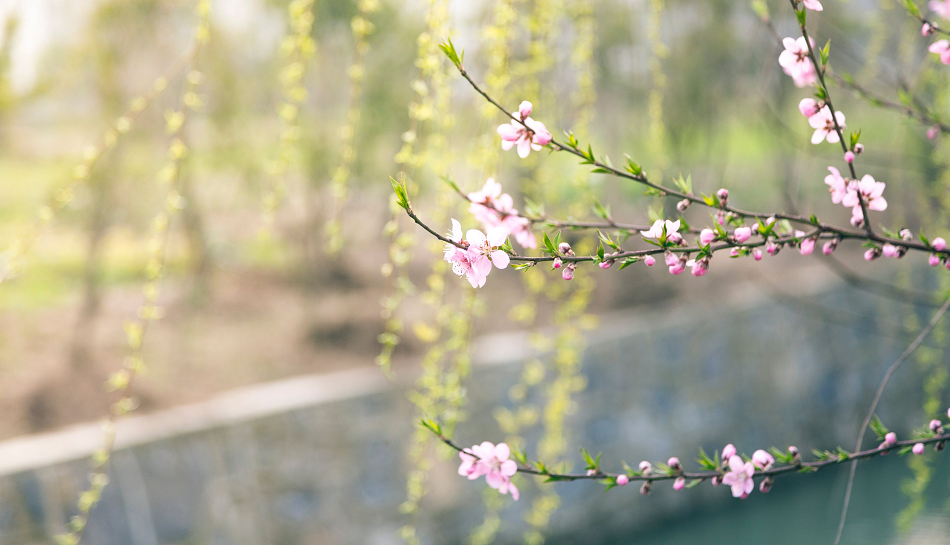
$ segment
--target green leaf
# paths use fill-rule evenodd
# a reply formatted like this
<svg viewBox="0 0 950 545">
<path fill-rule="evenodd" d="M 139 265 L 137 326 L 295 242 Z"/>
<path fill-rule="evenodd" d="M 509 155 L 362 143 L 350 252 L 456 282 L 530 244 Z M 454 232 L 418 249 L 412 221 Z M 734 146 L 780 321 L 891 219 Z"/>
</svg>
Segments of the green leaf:
<svg viewBox="0 0 950 545">
<path fill-rule="evenodd" d="M 405 185 L 401 182 L 397 182 L 394 178 L 390 176 L 392 186 L 396 195 L 397 199 L 397 204 L 401 207 L 408 212 L 409 210 L 409 204 L 406 190 Z"/>
<path fill-rule="evenodd" d="M 654 222 L 658 220 L 663 220 L 662 208 L 656 208 L 652 206 L 648 208 L 648 215 L 650 222 Z"/>
<path fill-rule="evenodd" d="M 542 242 L 548 252 L 549 253 L 555 256 L 558 255 L 557 247 L 551 240 L 548 236 L 546 232 L 542 232 Z"/>
<path fill-rule="evenodd" d="M 457 52 L 454 45 L 451 40 L 451 38 L 447 38 L 444 42 L 440 43 L 439 47 L 456 67 L 456 68 L 461 69 L 462 61 L 464 54 L 463 50 L 461 57 Z"/>
<path fill-rule="evenodd" d="M 830 54 L 830 38 L 826 43 L 824 47 L 819 51 L 820 61 L 823 67 L 827 65 Z"/>
<path fill-rule="evenodd" d="M 805 11 L 806 11 L 803 7 L 800 11 L 796 11 L 796 17 L 799 24 L 799 26 L 804 28 L 806 23 L 806 15 Z"/>
<path fill-rule="evenodd" d="M 609 205 L 606 208 L 599 200 L 595 200 L 593 207 L 596 215 L 601 218 L 609 221 L 610 216 Z"/>
<path fill-rule="evenodd" d="M 870 421 L 869 426 L 874 432 L 878 437 L 879 441 L 883 441 L 886 435 L 889 431 L 887 427 L 883 424 L 876 414 L 875 414 L 872 420 Z"/>
<path fill-rule="evenodd" d="M 629 256 L 631 257 L 624 258 L 617 270 L 621 270 L 632 264 L 636 263 L 640 260 L 640 256 Z"/>
<path fill-rule="evenodd" d="M 626 170 L 635 176 L 640 177 L 643 173 L 642 167 L 637 163 L 628 155 L 625 154 L 626 162 Z"/>
</svg>

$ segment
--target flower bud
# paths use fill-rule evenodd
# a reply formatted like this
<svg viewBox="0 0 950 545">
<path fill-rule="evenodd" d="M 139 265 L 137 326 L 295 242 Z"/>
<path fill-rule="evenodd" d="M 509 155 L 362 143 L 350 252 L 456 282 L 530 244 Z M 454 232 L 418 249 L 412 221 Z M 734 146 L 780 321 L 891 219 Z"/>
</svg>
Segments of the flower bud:
<svg viewBox="0 0 950 545">
<path fill-rule="evenodd" d="M 752 251 L 752 255 L 755 261 L 760 261 L 763 259 L 763 255 L 760 249 L 757 248 Z"/>
<path fill-rule="evenodd" d="M 771 468 L 774 463 L 774 458 L 766 451 L 759 449 L 754 452 L 752 458 L 752 462 L 754 466 L 761 470 L 767 470 Z"/>
<path fill-rule="evenodd" d="M 922 36 L 927 37 L 928 37 L 934 34 L 934 29 L 930 23 L 924 23 L 921 28 L 921 32 Z"/>
<path fill-rule="evenodd" d="M 912 450 L 913 454 L 917 455 L 921 455 L 924 451 L 924 447 L 923 443 L 916 443 L 912 448 Z"/>
<path fill-rule="evenodd" d="M 886 445 L 891 446 L 895 444 L 896 444 L 897 440 L 896 433 L 892 432 L 888 432 L 885 436 L 885 437 L 884 441 Z"/>
<path fill-rule="evenodd" d="M 860 155 L 864 150 L 865 149 L 863 144 L 859 143 L 858 143 L 854 146 L 853 150 L 856 155 Z"/>
<path fill-rule="evenodd" d="M 904 228 L 899 231 L 899 235 L 902 240 L 909 241 L 913 239 L 913 233 L 908 228 Z"/>
<path fill-rule="evenodd" d="M 738 257 L 740 254 L 740 249 L 737 247 L 733 247 L 730 251 L 730 257 Z"/>
<path fill-rule="evenodd" d="M 683 469 L 678 458 L 676 457 L 669 457 L 667 464 L 668 466 L 675 471 L 679 471 Z"/>
<path fill-rule="evenodd" d="M 652 473 L 652 466 L 650 462 L 645 460 L 640 462 L 639 466 L 639 470 L 642 475 L 648 475 Z"/>
<path fill-rule="evenodd" d="M 720 188 L 716 193 L 717 196 L 721 202 L 723 206 L 727 204 L 729 194 L 728 190 L 724 188 Z"/>
<path fill-rule="evenodd" d="M 874 247 L 876 248 L 870 248 L 864 252 L 864 259 L 867 261 L 872 261 L 880 257 L 881 253 L 881 249 Z"/>
<path fill-rule="evenodd" d="M 721 477 L 718 475 L 712 477 L 711 482 L 712 486 L 716 487 L 720 485 L 721 483 Z"/>
<path fill-rule="evenodd" d="M 593 476 L 597 474 L 597 470 L 595 469 L 589 469 L 586 471 L 586 475 L 589 476 Z"/>
<path fill-rule="evenodd" d="M 533 107 L 532 103 L 528 101 L 523 101 L 519 107 L 519 114 L 522 120 L 526 118 L 531 114 Z"/>
<path fill-rule="evenodd" d="M 598 262 L 598 266 L 602 269 L 608 269 L 613 265 L 614 261 L 615 260 L 606 260 L 599 263 Z"/>
<path fill-rule="evenodd" d="M 733 456 L 737 455 L 737 451 L 734 445 L 730 443 L 726 445 L 723 449 L 722 454 L 722 459 L 724 463 Z"/>
<path fill-rule="evenodd" d="M 768 242 L 766 245 L 766 252 L 771 256 L 777 255 L 780 251 L 780 246 L 772 242 Z"/>
<path fill-rule="evenodd" d="M 863 217 L 859 216 L 853 216 L 850 220 L 850 224 L 854 227 L 862 227 L 864 224 Z"/>
<path fill-rule="evenodd" d="M 814 99 L 810 98 L 805 98 L 800 101 L 799 105 L 799 109 L 802 115 L 809 118 L 813 116 L 820 110 L 822 105 L 818 104 L 820 103 Z"/>
<path fill-rule="evenodd" d="M 934 444 L 934 446 L 935 450 L 939 452 L 943 450 L 944 450 L 946 441 L 939 441 Z"/>
<path fill-rule="evenodd" d="M 734 230 L 734 237 L 737 243 L 743 243 L 750 239 L 752 234 L 751 228 L 747 227 L 740 227 Z"/>
<path fill-rule="evenodd" d="M 652 267 L 655 263 L 655 258 L 652 256 L 646 256 L 644 259 L 645 264 Z"/>
<path fill-rule="evenodd" d="M 562 279 L 568 281 L 573 280 L 576 266 L 572 263 L 567 265 L 562 272 Z"/>
<path fill-rule="evenodd" d="M 768 493 L 770 490 L 774 482 L 774 480 L 770 475 L 761 481 L 759 488 L 761 493 Z"/>
<path fill-rule="evenodd" d="M 699 239 L 701 244 L 705 246 L 709 244 L 714 240 L 715 240 L 716 236 L 713 230 L 707 228 L 701 231 Z"/>
<path fill-rule="evenodd" d="M 652 490 L 652 482 L 650 481 L 646 481 L 641 485 L 640 492 L 643 495 L 649 495 Z"/>
<path fill-rule="evenodd" d="M 941 237 L 937 237 L 932 241 L 931 245 L 934 250 L 941 251 L 946 249 L 947 245 L 945 240 Z"/>
<path fill-rule="evenodd" d="M 673 233 L 670 233 L 667 238 L 668 241 L 673 244 L 679 244 L 684 241 L 683 240 L 682 236 L 677 232 Z"/>
<path fill-rule="evenodd" d="M 928 263 L 931 267 L 935 267 L 939 265 L 941 261 L 940 257 L 936 254 L 931 254 L 928 259 Z"/>
<path fill-rule="evenodd" d="M 664 256 L 665 262 L 667 266 L 671 267 L 679 262 L 679 257 L 675 254 L 673 252 L 667 251 Z"/>
<path fill-rule="evenodd" d="M 898 257 L 899 251 L 897 247 L 889 243 L 885 243 L 882 248 L 881 252 L 884 257 L 892 258 L 893 257 Z"/>
<path fill-rule="evenodd" d="M 563 265 L 563 264 L 562 260 L 558 257 L 556 257 L 553 262 L 553 268 L 556 269 L 560 269 Z"/>
<path fill-rule="evenodd" d="M 569 256 L 574 256 L 571 246 L 566 242 L 561 242 L 558 247 L 558 250 L 561 254 Z"/>
<path fill-rule="evenodd" d="M 725 224 L 725 213 L 721 210 L 719 210 L 716 215 L 716 220 L 721 226 Z"/>
<path fill-rule="evenodd" d="M 939 435 L 943 433 L 942 423 L 938 420 L 934 419 L 929 422 L 929 427 L 931 431 Z"/>
<path fill-rule="evenodd" d="M 675 479 L 673 484 L 673 488 L 675 491 L 679 491 L 683 489 L 685 485 L 685 478 L 681 476 Z"/>
<path fill-rule="evenodd" d="M 684 199 L 676 203 L 676 207 L 679 212 L 685 212 L 688 208 L 692 202 L 688 199 Z"/>
<path fill-rule="evenodd" d="M 836 248 L 838 243 L 838 239 L 836 238 L 827 242 L 823 245 L 822 252 L 825 255 L 830 255 L 834 252 Z"/>
<path fill-rule="evenodd" d="M 855 154 L 851 151 L 847 151 L 844 155 L 844 160 L 849 164 L 853 163 L 853 162 L 855 158 Z"/>
<path fill-rule="evenodd" d="M 619 486 L 625 486 L 629 483 L 629 479 L 626 474 L 622 474 L 616 477 L 616 484 Z"/>
<path fill-rule="evenodd" d="M 928 128 L 926 132 L 927 138 L 933 140 L 939 135 L 940 131 L 940 125 L 934 124 Z"/>
<path fill-rule="evenodd" d="M 794 461 L 799 462 L 800 462 L 801 458 L 801 456 L 798 448 L 794 446 L 790 446 L 788 447 L 788 451 L 792 456 Z"/>
</svg>

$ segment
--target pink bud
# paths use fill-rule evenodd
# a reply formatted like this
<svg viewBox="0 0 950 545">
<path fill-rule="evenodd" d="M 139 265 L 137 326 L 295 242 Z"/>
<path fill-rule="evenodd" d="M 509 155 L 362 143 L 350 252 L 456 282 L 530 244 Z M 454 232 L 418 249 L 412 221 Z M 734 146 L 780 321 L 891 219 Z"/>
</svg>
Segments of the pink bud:
<svg viewBox="0 0 950 545">
<path fill-rule="evenodd" d="M 676 264 L 669 267 L 669 272 L 674 275 L 682 274 L 685 270 L 685 262 L 679 260 Z"/>
<path fill-rule="evenodd" d="M 788 447 L 788 452 L 794 457 L 792 458 L 796 460 L 800 459 L 800 453 L 798 448 L 792 445 Z"/>
<path fill-rule="evenodd" d="M 681 476 L 682 477 L 677 477 L 674 481 L 673 486 L 674 491 L 679 491 L 683 489 L 685 485 L 685 478 Z"/>
<path fill-rule="evenodd" d="M 522 120 L 528 117 L 532 113 L 533 105 L 528 101 L 523 101 L 519 107 L 519 113 Z"/>
<path fill-rule="evenodd" d="M 763 257 L 763 255 L 760 249 L 756 248 L 752 252 L 753 257 L 755 261 L 761 261 Z"/>
<path fill-rule="evenodd" d="M 927 37 L 933 35 L 935 31 L 934 30 L 932 26 L 928 23 L 924 23 L 922 26 L 921 31 L 922 36 Z"/>
<path fill-rule="evenodd" d="M 558 251 L 562 254 L 572 256 L 573 252 L 570 245 L 566 242 L 561 242 L 558 247 Z"/>
<path fill-rule="evenodd" d="M 931 244 L 934 249 L 938 251 L 942 251 L 942 250 L 946 249 L 947 245 L 945 240 L 941 237 L 938 237 L 933 240 Z"/>
<path fill-rule="evenodd" d="M 716 236 L 713 230 L 707 228 L 702 230 L 699 237 L 701 245 L 707 245 L 714 240 Z"/>
<path fill-rule="evenodd" d="M 676 207 L 679 212 L 685 212 L 688 208 L 692 202 L 688 199 L 684 199 L 676 203 Z"/>
<path fill-rule="evenodd" d="M 897 442 L 896 432 L 890 432 L 885 435 L 885 439 L 884 441 L 888 446 L 893 445 Z"/>
<path fill-rule="evenodd" d="M 646 256 L 644 260 L 645 264 L 648 266 L 653 266 L 655 263 L 655 258 L 651 256 Z"/>
<path fill-rule="evenodd" d="M 752 457 L 752 461 L 753 465 L 761 470 L 766 470 L 772 467 L 774 463 L 774 458 L 766 451 L 760 449 L 755 451 Z"/>
<path fill-rule="evenodd" d="M 612 260 L 606 260 L 599 263 L 598 264 L 599 267 L 603 269 L 609 269 L 612 265 L 614 261 Z"/>
<path fill-rule="evenodd" d="M 652 489 L 652 484 L 650 481 L 646 481 L 641 485 L 640 492 L 643 495 L 649 495 Z"/>
<path fill-rule="evenodd" d="M 727 189 L 723 188 L 720 188 L 716 193 L 717 197 L 724 203 L 728 200 L 729 193 Z"/>
<path fill-rule="evenodd" d="M 948 418 L 950 418 L 950 408 L 948 408 L 947 415 L 948 413 Z"/>
<path fill-rule="evenodd" d="M 589 469 L 586 471 L 586 475 L 589 476 L 593 476 L 597 474 L 597 470 L 595 469 Z"/>
<path fill-rule="evenodd" d="M 735 230 L 734 235 L 736 242 L 741 244 L 751 238 L 752 232 L 751 228 L 747 227 L 740 227 Z"/>
<path fill-rule="evenodd" d="M 740 252 L 739 248 L 735 247 L 733 247 L 730 251 L 730 256 L 733 257 L 738 257 L 740 253 Z"/>
<path fill-rule="evenodd" d="M 809 238 L 801 241 L 799 246 L 799 250 L 801 255 L 809 255 L 813 252 L 815 244 L 815 238 Z"/>
<path fill-rule="evenodd" d="M 668 460 L 667 465 L 671 468 L 675 470 L 681 469 L 681 465 L 679 459 L 676 457 L 670 457 Z"/>
<path fill-rule="evenodd" d="M 779 246 L 772 242 L 768 242 L 766 245 L 766 251 L 770 256 L 774 256 L 778 254 L 780 250 Z"/>
<path fill-rule="evenodd" d="M 878 449 L 883 449 L 889 446 L 886 442 L 884 442 L 879 445 Z M 881 456 L 885 456 L 890 452 L 888 451 L 884 451 L 880 453 Z"/>
<path fill-rule="evenodd" d="M 933 140 L 939 135 L 940 131 L 940 125 L 934 124 L 927 129 L 926 134 L 929 139 Z"/>
<path fill-rule="evenodd" d="M 940 263 L 940 257 L 936 254 L 931 254 L 928 259 L 928 263 L 931 267 L 935 267 L 939 265 Z"/>
<path fill-rule="evenodd" d="M 853 149 L 853 150 L 856 155 L 860 155 L 864 150 L 864 145 L 860 143 L 856 143 Z"/>
<path fill-rule="evenodd" d="M 682 236 L 677 232 L 673 232 L 675 233 L 670 233 L 667 238 L 668 241 L 673 244 L 680 244 L 683 240 Z"/>
<path fill-rule="evenodd" d="M 666 265 L 671 267 L 675 265 L 679 262 L 679 257 L 674 254 L 673 252 L 667 251 L 664 257 Z"/>
<path fill-rule="evenodd" d="M 880 257 L 880 250 L 877 248 L 870 248 L 864 252 L 864 259 L 867 261 L 872 261 Z"/>
<path fill-rule="evenodd" d="M 723 449 L 722 453 L 722 457 L 723 461 L 729 460 L 733 456 L 737 455 L 737 451 L 734 445 L 730 443 L 726 445 Z"/>
<path fill-rule="evenodd" d="M 917 455 L 921 455 L 924 451 L 924 444 L 922 443 L 916 443 L 912 448 L 912 450 L 913 454 Z"/>
<path fill-rule="evenodd" d="M 898 257 L 898 248 L 890 243 L 885 243 L 882 248 L 882 255 L 885 257 Z"/>
<path fill-rule="evenodd" d="M 649 475 L 652 471 L 652 466 L 650 462 L 645 460 L 640 462 L 638 468 L 640 472 L 644 475 Z"/>
<path fill-rule="evenodd" d="M 566 267 L 562 272 L 562 279 L 568 281 L 572 280 L 574 277 L 575 268 L 572 264 Z"/>
<path fill-rule="evenodd" d="M 616 477 L 616 484 L 619 486 L 625 486 L 629 483 L 629 479 L 626 475 L 622 474 Z"/>
<path fill-rule="evenodd" d="M 712 486 L 716 487 L 721 485 L 721 477 L 718 475 L 712 477 L 711 482 Z"/>
<path fill-rule="evenodd" d="M 759 489 L 761 493 L 767 493 L 770 491 L 774 481 L 773 481 L 772 477 L 767 477 L 762 480 L 760 484 Z"/>
<path fill-rule="evenodd" d="M 929 426 L 930 430 L 934 432 L 939 434 L 938 430 L 942 430 L 942 423 L 938 420 L 934 419 L 930 421 Z"/>
<path fill-rule="evenodd" d="M 562 260 L 558 257 L 556 257 L 553 262 L 553 268 L 556 269 L 560 269 L 563 265 L 563 264 Z"/>
<path fill-rule="evenodd" d="M 831 255 L 835 251 L 836 247 L 836 240 L 832 240 L 827 242 L 823 245 L 822 252 L 825 255 Z"/>
<path fill-rule="evenodd" d="M 819 104 L 815 99 L 810 98 L 806 98 L 801 100 L 799 105 L 799 109 L 803 116 L 807 117 L 811 117 L 817 113 L 820 109 Z"/>
<path fill-rule="evenodd" d="M 844 157 L 845 161 L 850 164 L 853 163 L 853 162 L 855 158 L 855 154 L 851 151 L 847 151 L 846 153 L 845 151 Z"/>
</svg>

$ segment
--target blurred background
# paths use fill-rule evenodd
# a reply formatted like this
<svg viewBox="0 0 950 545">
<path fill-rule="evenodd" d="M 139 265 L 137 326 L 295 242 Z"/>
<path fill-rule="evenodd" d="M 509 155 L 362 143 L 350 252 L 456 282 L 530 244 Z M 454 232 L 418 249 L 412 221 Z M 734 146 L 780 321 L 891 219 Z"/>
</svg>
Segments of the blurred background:
<svg viewBox="0 0 950 545">
<path fill-rule="evenodd" d="M 829 165 L 843 167 L 838 146 L 809 144 L 810 129 L 795 107 L 808 93 L 795 87 L 776 64 L 781 45 L 756 13 L 766 8 L 781 36 L 795 36 L 795 18 L 784 2 L 645 0 L 318 1 L 295 8 L 284 0 L 214 0 L 209 38 L 194 67 L 201 104 L 181 131 L 189 149 L 176 182 L 184 207 L 173 217 L 158 301 L 161 319 L 150 322 L 142 351 L 146 369 L 133 385 L 134 415 L 120 421 L 106 489 L 91 513 L 83 542 L 116 544 L 557 543 L 833 542 L 848 468 L 781 478 L 770 493 L 740 501 L 706 484 L 677 494 L 662 484 L 647 498 L 631 487 L 603 492 L 596 483 L 544 484 L 518 477 L 519 502 L 455 474 L 457 459 L 415 424 L 424 416 L 440 420 L 461 444 L 507 441 L 552 464 L 582 468 L 578 445 L 603 454 L 605 469 L 678 455 L 689 467 L 699 446 L 710 452 L 731 441 L 742 451 L 794 443 L 801 449 L 850 447 L 882 374 L 927 322 L 950 282 L 918 255 L 866 263 L 857 244 L 843 243 L 834 256 L 801 256 L 791 248 L 761 262 L 716 257 L 707 277 L 669 276 L 661 267 L 581 268 L 572 283 L 542 269 L 494 271 L 478 293 L 447 269 L 437 245 L 392 207 L 390 176 L 407 181 L 415 209 L 433 228 L 448 229 L 451 216 L 476 226 L 442 176 L 473 192 L 494 175 L 518 206 L 559 218 L 592 219 L 595 200 L 610 204 L 614 219 L 647 224 L 649 208 L 672 217 L 675 206 L 625 181 L 589 173 L 571 158 L 541 151 L 524 160 L 501 151 L 494 128 L 503 121 L 444 61 L 435 44 L 451 35 L 471 75 L 511 110 L 526 98 L 556 138 L 566 129 L 618 164 L 629 153 L 657 181 L 688 174 L 697 193 L 729 187 L 730 201 L 741 208 L 817 214 L 825 221 L 845 226 L 850 212 L 830 203 L 823 180 Z M 103 385 L 130 357 L 124 324 L 136 318 L 149 276 L 150 229 L 168 198 L 168 184 L 158 181 L 169 153 L 168 114 L 178 108 L 188 71 L 168 73 L 167 85 L 76 184 L 76 170 L 162 74 L 188 56 L 197 22 L 194 2 L 182 0 L 0 0 L 0 243 L 6 268 L 26 240 L 23 267 L 0 285 L 0 544 L 53 543 L 75 513 L 116 394 Z M 808 15 L 815 41 L 831 40 L 831 67 L 891 101 L 914 100 L 941 120 L 948 114 L 947 69 L 928 53 L 917 24 L 896 2 L 849 0 Z M 928 140 L 925 125 L 833 86 L 831 95 L 867 148 L 855 164 L 887 185 L 882 225 L 948 237 L 948 146 L 943 136 Z M 893 456 L 860 464 L 843 543 L 950 543 L 950 472 L 941 454 Z M 941 325 L 889 385 L 878 414 L 901 436 L 947 408 L 947 327 Z M 298 58 L 282 42 L 302 27 L 316 51 Z M 591 233 L 563 232 L 579 252 L 593 252 Z M 711 223 L 705 210 L 689 209 L 684 216 L 696 227 Z M 43 206 L 65 203 L 46 226 Z M 300 95 L 287 75 L 302 66 Z"/>
</svg>

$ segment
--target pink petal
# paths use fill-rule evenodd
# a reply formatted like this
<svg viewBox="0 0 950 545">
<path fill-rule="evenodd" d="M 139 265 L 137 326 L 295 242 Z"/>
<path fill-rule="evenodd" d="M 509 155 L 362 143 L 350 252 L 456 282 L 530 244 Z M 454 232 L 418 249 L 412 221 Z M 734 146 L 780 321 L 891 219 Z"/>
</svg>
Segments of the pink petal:
<svg viewBox="0 0 950 545">
<path fill-rule="evenodd" d="M 526 158 L 529 154 L 531 150 L 531 142 L 527 138 L 523 138 L 518 141 L 518 155 L 522 158 Z"/>
<path fill-rule="evenodd" d="M 491 255 L 491 260 L 494 266 L 499 269 L 505 269 L 509 265 L 510 259 L 507 253 L 501 250 L 494 250 Z"/>
<path fill-rule="evenodd" d="M 503 461 L 508 459 L 510 455 L 510 450 L 509 446 L 505 443 L 499 443 L 495 448 L 494 455 L 499 461 Z"/>
<path fill-rule="evenodd" d="M 510 476 L 514 475 L 517 471 L 517 463 L 513 460 L 505 460 L 501 465 L 501 473 L 506 476 Z"/>
<path fill-rule="evenodd" d="M 520 136 L 522 131 L 520 127 L 517 127 L 513 124 L 501 124 L 497 129 L 498 133 L 504 141 L 514 141 L 518 140 Z"/>
<path fill-rule="evenodd" d="M 478 230 L 474 229 L 469 229 L 466 233 L 465 239 L 473 246 L 480 246 L 485 243 L 487 239 L 485 234 Z"/>
</svg>

